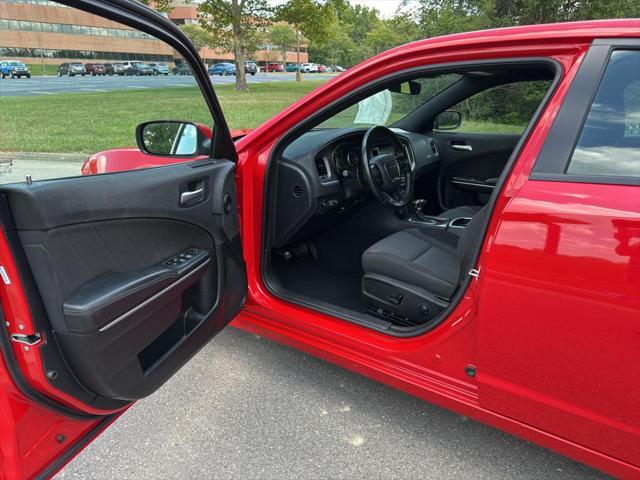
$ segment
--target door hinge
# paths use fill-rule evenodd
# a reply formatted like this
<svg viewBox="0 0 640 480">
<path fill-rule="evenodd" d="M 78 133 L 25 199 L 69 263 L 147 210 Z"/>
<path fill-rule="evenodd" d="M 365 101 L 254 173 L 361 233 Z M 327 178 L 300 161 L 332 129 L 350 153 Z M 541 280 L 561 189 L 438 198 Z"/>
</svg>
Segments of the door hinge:
<svg viewBox="0 0 640 480">
<path fill-rule="evenodd" d="M 476 268 L 472 268 L 468 273 L 471 277 L 473 277 L 477 280 L 479 279 L 480 273 L 480 267 Z"/>
<path fill-rule="evenodd" d="M 41 341 L 42 337 L 38 332 L 33 334 L 11 334 L 11 340 L 17 343 L 25 344 L 31 346 L 38 344 Z"/>
<path fill-rule="evenodd" d="M 4 267 L 5 266 L 0 265 L 0 276 L 6 285 L 10 285 L 11 283 L 11 281 Z"/>
</svg>

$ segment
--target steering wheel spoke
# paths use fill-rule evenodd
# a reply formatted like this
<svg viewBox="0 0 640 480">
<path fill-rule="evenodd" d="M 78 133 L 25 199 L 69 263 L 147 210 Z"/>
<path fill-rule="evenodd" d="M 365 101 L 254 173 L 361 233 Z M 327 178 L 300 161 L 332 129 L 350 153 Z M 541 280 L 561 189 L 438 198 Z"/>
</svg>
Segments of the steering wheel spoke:
<svg viewBox="0 0 640 480">
<path fill-rule="evenodd" d="M 413 194 L 413 174 L 410 161 L 395 133 L 386 127 L 382 126 L 376 126 L 369 129 L 365 134 L 362 145 L 362 170 L 366 181 L 374 195 L 382 202 L 397 208 L 405 206 L 411 201 Z M 381 144 L 385 146 L 390 143 L 393 149 L 391 153 L 383 153 L 373 156 L 371 154 L 377 146 Z"/>
</svg>

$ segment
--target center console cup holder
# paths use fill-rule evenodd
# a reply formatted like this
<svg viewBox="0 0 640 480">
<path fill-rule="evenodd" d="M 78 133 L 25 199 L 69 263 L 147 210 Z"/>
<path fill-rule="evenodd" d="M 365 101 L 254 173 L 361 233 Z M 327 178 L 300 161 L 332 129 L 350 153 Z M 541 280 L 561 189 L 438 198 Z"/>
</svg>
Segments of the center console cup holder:
<svg viewBox="0 0 640 480">
<path fill-rule="evenodd" d="M 466 227 L 472 219 L 471 217 L 457 217 L 459 218 L 455 218 L 450 221 L 448 227 L 451 228 L 462 228 L 460 229 L 466 228 Z"/>
</svg>

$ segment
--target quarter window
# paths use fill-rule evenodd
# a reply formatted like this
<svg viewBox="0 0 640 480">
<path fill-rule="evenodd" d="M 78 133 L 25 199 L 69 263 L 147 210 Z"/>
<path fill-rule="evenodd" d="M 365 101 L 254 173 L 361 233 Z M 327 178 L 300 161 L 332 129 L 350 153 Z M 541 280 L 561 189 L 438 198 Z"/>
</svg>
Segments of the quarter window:
<svg viewBox="0 0 640 480">
<path fill-rule="evenodd" d="M 636 177 L 640 178 L 640 50 L 618 50 L 613 52 L 593 101 L 567 169 L 567 174 L 601 176 Z"/>
</svg>

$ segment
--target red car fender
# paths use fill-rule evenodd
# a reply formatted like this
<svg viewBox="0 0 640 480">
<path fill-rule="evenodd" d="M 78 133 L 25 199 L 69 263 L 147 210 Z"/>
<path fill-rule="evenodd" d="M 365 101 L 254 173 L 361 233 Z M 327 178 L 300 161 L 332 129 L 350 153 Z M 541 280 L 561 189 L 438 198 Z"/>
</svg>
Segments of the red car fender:
<svg viewBox="0 0 640 480">
<path fill-rule="evenodd" d="M 113 149 L 95 153 L 89 156 L 81 166 L 81 175 L 92 175 L 155 167 L 184 162 L 184 158 L 168 157 L 150 155 L 141 151 L 136 147 L 129 147 L 125 148 Z M 246 135 L 253 129 L 236 129 L 231 131 L 231 135 L 235 142 Z M 212 130 L 207 126 L 203 124 L 196 124 L 209 139 L 212 138 Z M 194 157 L 194 160 L 205 158 L 203 155 L 199 157 Z"/>
</svg>

